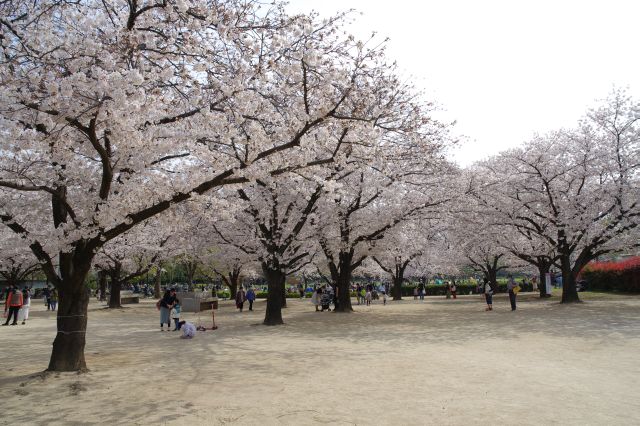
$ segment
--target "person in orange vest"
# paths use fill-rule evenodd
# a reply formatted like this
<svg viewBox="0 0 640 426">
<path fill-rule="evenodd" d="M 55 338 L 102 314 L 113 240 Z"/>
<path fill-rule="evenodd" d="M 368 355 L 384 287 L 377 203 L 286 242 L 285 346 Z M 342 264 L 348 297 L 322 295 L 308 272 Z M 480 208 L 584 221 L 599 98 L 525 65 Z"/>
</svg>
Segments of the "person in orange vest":
<svg viewBox="0 0 640 426">
<path fill-rule="evenodd" d="M 5 303 L 5 314 L 8 310 L 7 318 L 6 322 L 2 325 L 6 326 L 8 325 L 12 315 L 14 317 L 12 325 L 17 325 L 17 321 L 18 313 L 23 304 L 23 296 L 21 291 L 12 286 L 11 290 L 8 294 Z"/>
</svg>

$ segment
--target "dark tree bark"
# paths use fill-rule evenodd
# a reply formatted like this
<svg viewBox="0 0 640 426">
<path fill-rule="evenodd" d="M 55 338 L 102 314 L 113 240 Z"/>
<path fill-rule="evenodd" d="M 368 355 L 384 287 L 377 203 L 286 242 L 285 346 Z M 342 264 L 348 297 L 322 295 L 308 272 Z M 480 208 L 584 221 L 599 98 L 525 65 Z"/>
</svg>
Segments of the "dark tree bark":
<svg viewBox="0 0 640 426">
<path fill-rule="evenodd" d="M 45 267 L 45 272 L 58 291 L 59 299 L 57 317 L 57 333 L 54 341 L 48 371 L 86 371 L 86 364 L 84 354 L 84 350 L 86 339 L 87 311 L 89 296 L 86 288 L 85 281 L 90 269 L 94 255 L 91 249 L 87 249 L 83 241 L 76 244 L 72 252 L 68 253 L 59 253 L 60 277 L 57 276 L 54 269 L 50 267 Z"/>
<path fill-rule="evenodd" d="M 227 283 L 230 290 L 230 298 L 234 298 L 238 290 L 240 282 L 240 268 L 236 268 L 234 267 L 228 274 L 228 279 Z"/>
<path fill-rule="evenodd" d="M 338 300 L 338 305 L 334 311 L 335 312 L 351 312 L 353 311 L 350 294 L 350 287 L 353 268 L 352 267 L 353 252 L 343 252 L 345 251 L 339 253 L 339 260 L 336 283 Z"/>
<path fill-rule="evenodd" d="M 579 303 L 580 301 L 575 283 L 577 275 L 584 265 L 580 265 L 581 260 L 588 252 L 584 250 L 576 260 L 573 269 L 572 266 L 571 255 L 573 251 L 570 247 L 567 241 L 567 237 L 563 228 L 558 231 L 558 250 L 562 276 L 562 289 L 563 287 L 561 303 Z M 585 265 L 589 260 L 584 260 Z M 574 273 L 575 268 L 578 270 Z"/>
<path fill-rule="evenodd" d="M 121 299 L 120 295 L 122 284 L 120 280 L 112 278 L 111 283 L 111 289 L 108 308 L 114 309 L 121 308 Z"/>
<path fill-rule="evenodd" d="M 122 284 L 121 276 L 122 270 L 122 264 L 117 261 L 106 271 L 110 278 L 110 295 L 108 307 L 114 309 L 121 308 L 121 295 L 120 295 Z"/>
<path fill-rule="evenodd" d="M 57 334 L 53 344 L 53 348 L 48 368 L 49 371 L 83 371 L 87 369 L 84 355 L 85 337 L 87 322 L 87 308 L 89 300 L 88 294 L 85 288 L 84 281 L 69 280 L 63 281 L 59 288 L 59 304 L 57 316 Z"/>
<path fill-rule="evenodd" d="M 486 276 L 494 292 L 498 292 L 497 277 L 497 272 L 498 272 L 497 268 L 494 268 L 490 266 L 487 269 Z"/>
<path fill-rule="evenodd" d="M 263 273 L 268 284 L 267 306 L 263 325 L 279 325 L 283 324 L 282 311 L 282 301 L 284 289 L 285 274 L 278 268 L 263 262 L 262 267 Z"/>
<path fill-rule="evenodd" d="M 570 254 L 566 253 L 561 253 L 560 260 L 562 275 L 562 294 L 561 303 L 577 303 L 581 302 L 576 288 L 576 278 L 577 272 L 574 276 L 574 271 L 571 263 Z"/>
<path fill-rule="evenodd" d="M 98 271 L 99 291 L 99 299 L 100 301 L 104 301 L 106 300 L 107 280 L 107 275 L 106 271 L 100 270 Z"/>
<path fill-rule="evenodd" d="M 58 291 L 57 332 L 53 345 L 48 371 L 83 371 L 87 370 L 84 353 L 89 296 L 86 290 L 85 281 L 90 269 L 95 253 L 94 248 L 89 246 L 87 240 L 81 240 L 76 242 L 70 252 L 62 252 L 58 254 L 59 268 L 59 276 L 56 272 L 50 259 L 35 242 L 31 247 L 36 256 L 49 261 L 43 265 L 43 270 Z M 61 200 L 66 199 L 66 187 L 62 186 L 57 188 L 58 196 L 52 196 L 52 211 L 54 224 L 56 228 L 67 222 L 68 212 Z"/>
<path fill-rule="evenodd" d="M 550 261 L 546 261 L 539 257 L 539 261 L 537 265 L 538 269 L 539 277 L 539 286 L 538 290 L 541 298 L 546 298 L 552 296 L 546 292 L 546 275 L 550 270 L 552 262 Z"/>
<path fill-rule="evenodd" d="M 392 300 L 397 301 L 402 300 L 402 284 L 404 281 L 403 272 L 401 276 L 394 276 L 393 279 L 392 296 Z"/>
</svg>

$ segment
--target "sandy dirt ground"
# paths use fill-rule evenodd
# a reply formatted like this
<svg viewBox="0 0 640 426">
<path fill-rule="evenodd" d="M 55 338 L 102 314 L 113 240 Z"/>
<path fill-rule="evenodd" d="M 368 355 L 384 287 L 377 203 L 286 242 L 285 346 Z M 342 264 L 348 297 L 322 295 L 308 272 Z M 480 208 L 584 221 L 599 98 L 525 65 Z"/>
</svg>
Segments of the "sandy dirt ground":
<svg viewBox="0 0 640 426">
<path fill-rule="evenodd" d="M 0 370 L 0 424 L 160 424 L 183 425 L 203 424 L 294 425 L 325 424 L 384 425 L 457 425 L 480 424 L 547 425 L 628 425 L 640 423 L 640 297 L 597 299 L 575 306 L 560 306 L 555 298 L 543 301 L 523 294 L 517 312 L 510 313 L 505 295 L 496 296 L 495 311 L 487 313 L 479 296 L 466 296 L 453 300 L 429 298 L 424 302 L 410 300 L 356 307 L 353 314 L 315 313 L 309 301 L 291 300 L 285 312 L 286 325 L 278 327 L 261 326 L 266 303 L 258 302 L 253 312 L 237 313 L 230 302 L 223 302 L 217 314 L 218 331 L 200 332 L 193 340 L 181 340 L 178 332 L 160 332 L 158 314 L 152 300 L 110 312 L 92 300 L 86 350 L 89 373 L 37 374 L 46 367 L 55 330 L 54 313 L 46 312 L 38 300 L 33 303 L 31 318 L 26 326 L 0 327 L 3 366 Z M 186 314 L 187 319 L 198 322 L 197 314 Z M 208 325 L 210 316 L 203 314 L 200 321 Z"/>
</svg>

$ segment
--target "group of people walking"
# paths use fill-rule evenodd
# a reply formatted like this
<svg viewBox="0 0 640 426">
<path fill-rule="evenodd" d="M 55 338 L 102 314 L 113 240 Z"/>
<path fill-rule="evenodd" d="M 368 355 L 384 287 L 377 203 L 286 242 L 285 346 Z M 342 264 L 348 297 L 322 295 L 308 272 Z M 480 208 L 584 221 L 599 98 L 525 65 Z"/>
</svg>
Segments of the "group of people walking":
<svg viewBox="0 0 640 426">
<path fill-rule="evenodd" d="M 5 326 L 9 325 L 12 317 L 13 319 L 12 325 L 17 325 L 19 321 L 24 325 L 28 319 L 31 300 L 31 294 L 30 289 L 26 287 L 22 290 L 12 284 L 7 290 L 5 300 L 4 314 L 6 317 L 6 321 L 1 325 Z"/>
<path fill-rule="evenodd" d="M 57 307 L 58 301 L 58 294 L 56 288 L 51 288 L 47 286 L 43 291 L 44 303 L 48 310 L 55 311 Z"/>
<path fill-rule="evenodd" d="M 246 292 L 243 286 L 240 286 L 236 293 L 235 298 L 236 307 L 241 313 L 244 307 L 244 303 L 248 301 L 249 303 L 249 311 L 253 311 L 253 304 L 256 298 L 255 290 L 251 286 Z"/>
</svg>

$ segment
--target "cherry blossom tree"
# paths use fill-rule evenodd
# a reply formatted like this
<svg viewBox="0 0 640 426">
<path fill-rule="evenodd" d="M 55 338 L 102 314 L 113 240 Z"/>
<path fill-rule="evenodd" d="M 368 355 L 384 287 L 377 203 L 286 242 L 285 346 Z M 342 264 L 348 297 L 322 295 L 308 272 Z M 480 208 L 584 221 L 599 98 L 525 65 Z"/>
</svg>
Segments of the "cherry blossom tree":
<svg viewBox="0 0 640 426">
<path fill-rule="evenodd" d="M 19 240 L 19 237 L 5 228 L 0 230 L 0 276 L 5 280 L 7 285 L 11 285 L 18 286 L 30 276 L 40 270 L 40 264 L 30 251 L 23 246 Z"/>
<path fill-rule="evenodd" d="M 451 182 L 452 168 L 450 164 L 439 159 L 437 154 L 444 140 L 433 141 L 435 146 L 430 146 L 430 139 L 424 139 L 423 144 L 400 145 L 388 150 L 385 156 L 378 156 L 379 164 L 356 171 L 346 169 L 336 181 L 339 185 L 327 196 L 329 203 L 324 203 L 314 222 L 319 244 L 325 257 L 332 284 L 337 288 L 338 300 L 337 312 L 348 312 L 352 310 L 349 290 L 352 274 L 374 251 L 378 242 L 384 243 L 385 234 L 400 224 L 427 214 L 437 214 L 455 195 L 446 190 Z M 394 244 L 392 237 L 388 241 Z"/>
<path fill-rule="evenodd" d="M 222 186 L 249 182 L 257 176 L 280 175 L 313 165 L 332 162 L 342 143 L 333 136 L 345 122 L 361 140 L 374 133 L 370 123 L 376 109 L 383 107 L 367 82 L 379 69 L 381 53 L 341 34 L 341 16 L 320 22 L 313 17 L 285 15 L 280 4 L 264 10 L 259 2 L 234 0 L 226 1 L 82 1 L 47 0 L 40 2 L 7 1 L 0 4 L 1 23 L 0 98 L 1 112 L 0 221 L 23 238 L 60 294 L 60 307 L 49 371 L 85 370 L 84 351 L 88 297 L 83 284 L 96 254 L 104 244 L 173 206 Z M 54 266 L 54 257 L 58 257 L 59 273 Z"/>
<path fill-rule="evenodd" d="M 163 228 L 158 221 L 148 221 L 133 231 L 113 239 L 102 247 L 95 258 L 94 267 L 98 270 L 100 286 L 106 278 L 109 277 L 111 285 L 110 297 L 108 305 L 109 308 L 121 308 L 121 291 L 122 285 L 149 272 L 161 257 L 165 246 L 171 237 L 170 228 Z"/>
<path fill-rule="evenodd" d="M 616 91 L 600 106 L 591 110 L 576 129 L 558 131 L 536 137 L 522 148 L 511 150 L 481 165 L 490 178 L 478 194 L 478 198 L 498 212 L 504 223 L 516 228 L 523 234 L 539 240 L 536 244 L 552 248 L 548 257 L 555 255 L 562 271 L 563 285 L 562 303 L 579 302 L 575 281 L 582 268 L 590 261 L 602 255 L 628 249 L 630 241 L 625 237 L 638 226 L 640 215 L 640 184 L 638 179 L 640 168 L 640 106 L 621 91 Z"/>
<path fill-rule="evenodd" d="M 474 228 L 484 228 L 493 231 L 483 233 L 485 238 L 495 241 L 496 246 L 491 248 L 501 259 L 506 255 L 510 255 L 512 261 L 516 259 L 523 261 L 537 269 L 539 281 L 544 284 L 546 275 L 558 259 L 554 246 L 550 245 L 548 241 L 540 239 L 538 235 L 525 228 L 514 226 L 510 215 L 507 211 L 510 202 L 504 203 L 502 198 L 494 198 L 495 194 L 490 190 L 504 183 L 492 180 L 492 176 L 488 175 L 485 166 L 491 170 L 502 169 L 507 170 L 513 165 L 501 162 L 501 156 L 484 162 L 479 167 L 474 167 L 470 170 L 472 174 L 470 182 L 470 188 L 467 192 L 469 201 L 467 205 L 472 211 L 472 216 L 477 217 L 479 222 L 475 223 Z M 484 265 L 481 269 L 476 265 L 476 270 L 482 270 L 483 274 L 491 281 L 490 277 L 495 275 L 498 271 L 492 271 L 494 264 L 497 269 L 499 260 L 490 256 L 480 262 Z M 539 285 L 540 298 L 549 297 L 546 293 L 546 286 Z M 507 266 L 503 264 L 501 269 L 507 269 Z M 497 235 L 490 236 L 491 232 Z"/>
<path fill-rule="evenodd" d="M 311 245 L 305 242 L 304 234 L 305 226 L 309 217 L 315 210 L 315 206 L 321 195 L 323 186 L 315 180 L 307 178 L 301 174 L 283 179 L 258 180 L 255 184 L 247 185 L 237 191 L 238 203 L 244 208 L 236 214 L 233 222 L 223 227 L 213 223 L 213 228 L 225 245 L 253 257 L 259 263 L 268 285 L 267 307 L 264 321 L 264 325 L 277 325 L 283 323 L 281 308 L 286 306 L 285 282 L 287 275 L 297 272 L 310 261 L 309 249 Z"/>
<path fill-rule="evenodd" d="M 518 227 L 513 228 L 509 227 L 504 227 L 506 232 L 509 237 L 501 241 L 502 245 L 512 255 L 521 260 L 534 267 L 537 271 L 539 283 L 542 284 L 538 286 L 541 299 L 552 295 L 546 293 L 545 277 L 552 267 L 559 259 L 555 251 L 555 247 L 549 245 L 547 241 L 541 240 L 534 235 L 528 230 Z"/>
<path fill-rule="evenodd" d="M 390 276 L 392 283 L 392 294 L 393 300 L 402 300 L 402 285 L 405 281 L 407 271 L 415 273 L 424 265 L 429 262 L 428 254 L 433 252 L 429 249 L 438 244 L 437 240 L 442 239 L 442 230 L 438 218 L 425 218 L 404 222 L 387 232 L 381 241 L 376 243 L 371 259 L 385 272 Z M 442 205 L 443 211 L 450 206 Z M 445 257 L 443 252 L 439 256 Z"/>
<path fill-rule="evenodd" d="M 208 239 L 209 243 L 207 247 L 201 254 L 200 259 L 201 263 L 200 273 L 204 276 L 213 281 L 219 279 L 229 288 L 230 297 L 234 296 L 238 288 L 241 284 L 241 280 L 244 274 L 251 272 L 256 261 L 255 253 L 248 254 L 244 251 L 236 247 L 234 241 L 231 245 L 218 237 L 216 233 L 212 231 L 209 235 Z M 229 228 L 225 222 L 215 225 L 228 231 Z"/>
<path fill-rule="evenodd" d="M 504 234 L 504 224 L 497 220 L 493 210 L 488 208 L 472 196 L 477 192 L 478 183 L 476 170 L 467 170 L 463 179 L 466 188 L 462 206 L 451 213 L 446 226 L 446 249 L 442 252 L 449 257 L 454 250 L 458 255 L 452 255 L 458 267 L 465 265 L 482 274 L 487 280 L 495 291 L 497 291 L 497 273 L 509 267 L 509 251 L 504 248 L 504 241 L 510 237 Z"/>
</svg>

